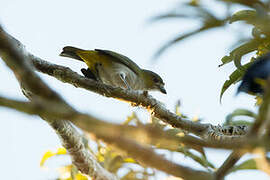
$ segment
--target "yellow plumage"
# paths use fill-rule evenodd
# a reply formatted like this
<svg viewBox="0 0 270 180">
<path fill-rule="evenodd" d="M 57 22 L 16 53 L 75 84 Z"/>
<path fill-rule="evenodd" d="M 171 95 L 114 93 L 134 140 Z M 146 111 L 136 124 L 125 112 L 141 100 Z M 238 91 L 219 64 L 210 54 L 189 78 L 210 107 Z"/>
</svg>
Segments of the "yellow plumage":
<svg viewBox="0 0 270 180">
<path fill-rule="evenodd" d="M 112 66 L 112 62 L 113 62 L 109 57 L 96 51 L 91 50 L 87 50 L 83 51 L 84 50 L 79 50 L 78 52 L 77 50 L 77 55 L 85 62 L 90 70 L 95 70 L 95 64 L 102 64 L 104 66 Z"/>
</svg>

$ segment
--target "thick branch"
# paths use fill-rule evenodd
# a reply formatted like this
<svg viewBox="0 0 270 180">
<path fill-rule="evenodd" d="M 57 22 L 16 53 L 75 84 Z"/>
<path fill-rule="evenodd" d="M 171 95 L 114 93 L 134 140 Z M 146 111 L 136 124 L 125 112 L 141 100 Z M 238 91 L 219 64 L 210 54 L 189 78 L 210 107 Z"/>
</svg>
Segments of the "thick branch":
<svg viewBox="0 0 270 180">
<path fill-rule="evenodd" d="M 50 99 L 50 101 L 54 101 L 60 103 L 66 104 L 64 100 L 56 93 L 47 86 L 32 70 L 31 65 L 26 55 L 25 56 L 26 53 L 23 45 L 18 41 L 14 39 L 9 35 L 0 27 L 0 56 L 5 62 L 10 69 L 12 69 L 16 77 L 21 85 L 30 91 L 32 92 L 30 93 L 41 98 L 46 99 Z M 67 107 L 69 107 L 68 104 Z"/>
<path fill-rule="evenodd" d="M 169 161 L 157 154 L 149 147 L 145 147 L 140 145 L 134 141 L 129 140 L 125 137 L 134 137 L 142 141 L 149 142 L 150 139 L 155 142 L 159 140 L 159 143 L 168 144 L 169 147 L 176 149 L 178 148 L 181 141 L 174 141 L 177 137 L 167 135 L 157 129 L 147 127 L 141 128 L 129 126 L 114 125 L 110 123 L 99 121 L 87 115 L 66 113 L 59 112 L 59 114 L 55 113 L 52 115 L 59 119 L 64 117 L 75 122 L 84 129 L 94 133 L 99 138 L 109 143 L 114 144 L 118 147 L 124 150 L 129 154 L 146 165 L 155 167 L 172 175 L 180 177 L 184 177 L 187 179 L 207 179 L 211 178 L 211 174 L 201 171 L 196 171 L 187 167 L 181 166 Z M 75 130 L 68 121 L 57 120 L 49 122 L 50 123 L 61 139 L 65 148 L 68 149 L 73 159 L 74 164 L 83 172 L 89 172 L 88 166 L 85 166 L 86 161 L 90 161 L 89 157 L 94 158 L 90 163 L 96 162 L 94 157 L 90 155 L 88 151 L 83 150 L 84 146 L 82 142 L 82 138 Z M 39 114 L 46 120 L 46 116 L 51 117 L 50 112 L 51 106 L 45 106 L 41 104 L 36 107 L 36 104 L 29 102 L 21 102 L 0 97 L 0 106 L 10 107 L 29 114 Z M 96 172 L 104 171 L 99 164 L 95 164 L 94 167 L 101 169 Z M 154 133 L 158 138 L 153 137 Z M 95 172 L 90 172 L 93 176 Z M 149 138 L 147 135 L 153 135 Z M 75 153 L 75 155 L 71 154 Z"/>
<path fill-rule="evenodd" d="M 48 121 L 47 121 L 55 131 L 61 140 L 62 141 L 62 145 L 67 149 L 72 159 L 73 164 L 82 172 L 89 175 L 90 176 L 94 179 L 101 180 L 117 180 L 117 178 L 106 170 L 97 162 L 96 158 L 90 151 L 86 149 L 85 145 L 84 145 L 82 136 L 74 129 L 69 121 L 61 120 L 50 120 Z"/>
<path fill-rule="evenodd" d="M 270 146 L 267 142 L 269 141 L 268 137 L 260 139 L 253 137 L 248 138 L 244 137 L 237 139 L 232 139 L 229 141 L 203 140 L 192 136 L 186 135 L 182 137 L 173 135 L 159 128 L 148 125 L 133 126 L 127 125 L 119 125 L 103 121 L 90 115 L 65 111 L 57 106 L 57 108 L 49 103 L 26 102 L 22 101 L 8 99 L 0 96 L 0 106 L 12 108 L 25 113 L 33 115 L 37 115 L 48 118 L 66 119 L 74 122 L 77 126 L 86 131 L 91 132 L 99 136 L 124 136 L 128 138 L 133 139 L 140 143 L 153 144 L 153 145 L 158 144 L 160 148 L 165 148 L 174 151 L 178 149 L 180 144 L 183 144 L 201 152 L 203 147 L 217 148 L 228 149 L 237 149 L 243 151 L 247 151 L 251 152 L 254 148 L 259 147 L 264 147 L 270 150 Z"/>
</svg>

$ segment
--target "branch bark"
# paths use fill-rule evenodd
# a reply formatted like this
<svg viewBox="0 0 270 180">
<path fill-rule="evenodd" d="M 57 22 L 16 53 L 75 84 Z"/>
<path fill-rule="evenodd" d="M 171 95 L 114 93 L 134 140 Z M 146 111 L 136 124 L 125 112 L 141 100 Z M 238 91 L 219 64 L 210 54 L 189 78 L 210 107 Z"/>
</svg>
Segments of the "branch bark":
<svg viewBox="0 0 270 180">
<path fill-rule="evenodd" d="M 90 115 L 77 112 L 73 113 L 67 112 L 69 111 L 64 111 L 60 108 L 55 108 L 55 105 L 53 105 L 44 101 L 42 103 L 34 102 L 28 102 L 13 100 L 6 98 L 0 96 L 0 106 L 8 107 L 31 115 L 37 115 L 48 118 L 66 119 L 74 122 L 77 126 L 86 131 L 93 133 L 98 136 L 123 136 L 128 138 L 133 139 L 140 143 L 150 144 L 154 145 L 158 144 L 159 147 L 175 151 L 178 149 L 180 144 L 183 144 L 200 152 L 202 152 L 202 148 L 207 147 L 211 148 L 232 149 L 239 150 L 247 152 L 252 152 L 254 148 L 259 147 L 264 147 L 270 150 L 270 145 L 266 142 L 270 141 L 268 135 L 263 138 L 259 139 L 255 137 L 245 137 L 237 139 L 232 139 L 229 141 L 204 140 L 193 136 L 188 135 L 184 135 L 183 137 L 173 135 L 168 132 L 156 127 L 149 125 L 132 126 L 128 125 L 119 125 L 103 121 Z"/>
</svg>

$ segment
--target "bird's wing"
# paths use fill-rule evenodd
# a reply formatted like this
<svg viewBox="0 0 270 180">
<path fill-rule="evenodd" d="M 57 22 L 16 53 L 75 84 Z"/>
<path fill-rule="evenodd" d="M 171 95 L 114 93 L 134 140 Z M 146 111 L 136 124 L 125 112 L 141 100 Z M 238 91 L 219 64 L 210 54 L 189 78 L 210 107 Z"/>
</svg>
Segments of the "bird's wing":
<svg viewBox="0 0 270 180">
<path fill-rule="evenodd" d="M 139 75 L 141 71 L 140 67 L 129 58 L 125 56 L 112 51 L 107 50 L 95 49 L 95 51 L 102 53 L 109 56 L 113 57 L 112 60 L 122 64 L 130 68 L 135 74 Z"/>
</svg>

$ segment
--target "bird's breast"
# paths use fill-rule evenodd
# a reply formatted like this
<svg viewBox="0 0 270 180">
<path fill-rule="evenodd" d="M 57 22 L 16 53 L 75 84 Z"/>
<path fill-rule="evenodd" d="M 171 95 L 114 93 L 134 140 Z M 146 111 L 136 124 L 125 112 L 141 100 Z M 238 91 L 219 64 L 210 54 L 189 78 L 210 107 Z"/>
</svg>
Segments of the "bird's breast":
<svg viewBox="0 0 270 180">
<path fill-rule="evenodd" d="M 127 82 L 131 89 L 136 90 L 144 90 L 144 84 L 143 79 L 132 71 L 131 69 L 124 65 L 119 63 L 113 63 L 108 66 L 109 65 L 102 65 L 98 67 L 98 72 L 99 76 L 103 83 L 114 86 L 119 87 L 126 89 L 128 88 L 122 79 L 121 76 L 125 78 L 126 82 Z"/>
</svg>

